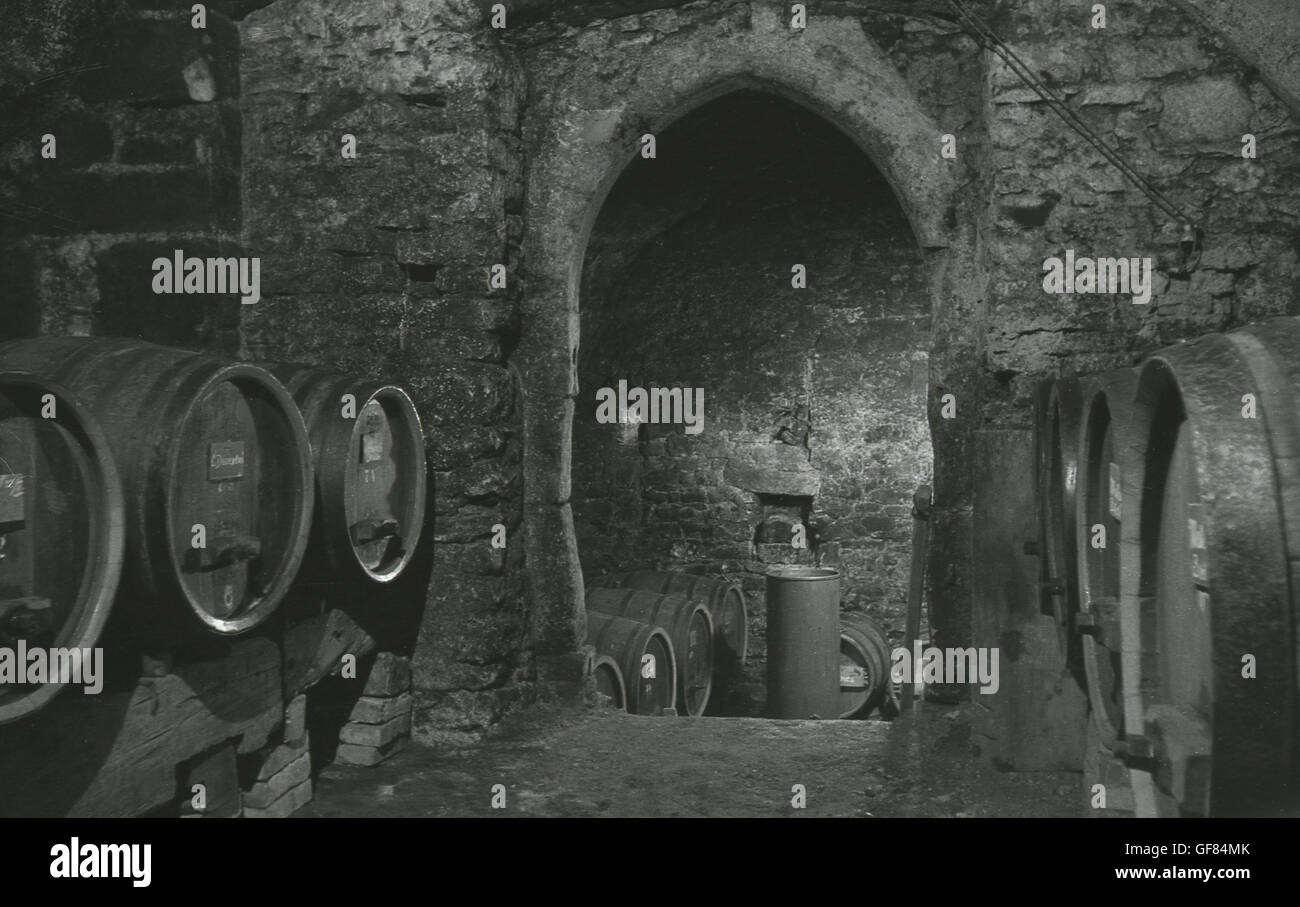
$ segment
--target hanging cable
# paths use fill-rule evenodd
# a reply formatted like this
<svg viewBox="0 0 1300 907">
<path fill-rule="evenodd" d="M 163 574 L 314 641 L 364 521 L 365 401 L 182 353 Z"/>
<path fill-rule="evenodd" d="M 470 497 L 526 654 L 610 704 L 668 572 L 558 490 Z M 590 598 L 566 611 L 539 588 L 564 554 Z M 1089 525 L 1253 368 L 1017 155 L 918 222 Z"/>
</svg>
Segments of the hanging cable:
<svg viewBox="0 0 1300 907">
<path fill-rule="evenodd" d="M 986 46 L 999 56 L 1017 76 L 1048 104 L 1051 109 L 1096 149 L 1151 201 L 1165 213 L 1178 221 L 1183 231 L 1181 239 L 1185 251 L 1189 256 L 1198 242 L 1198 230 L 1193 218 L 1180 209 L 1097 135 L 1086 124 L 1066 103 L 1041 82 L 1013 50 L 959 0 L 948 0 L 963 24 Z"/>
</svg>

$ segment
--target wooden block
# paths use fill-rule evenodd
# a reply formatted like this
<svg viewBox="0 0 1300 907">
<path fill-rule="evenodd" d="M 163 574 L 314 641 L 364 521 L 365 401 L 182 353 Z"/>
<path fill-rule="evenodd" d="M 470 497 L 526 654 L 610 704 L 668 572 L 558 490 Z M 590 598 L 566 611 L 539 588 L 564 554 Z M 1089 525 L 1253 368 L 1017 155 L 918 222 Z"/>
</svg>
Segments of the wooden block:
<svg viewBox="0 0 1300 907">
<path fill-rule="evenodd" d="M 288 817 L 311 801 L 313 796 L 312 782 L 308 780 L 286 792 L 267 807 L 246 807 L 244 811 L 244 818 L 283 818 Z"/>
<path fill-rule="evenodd" d="M 413 700 L 411 692 L 407 692 L 395 697 L 380 697 L 364 696 L 360 697 L 349 715 L 349 721 L 361 724 L 382 724 L 404 715 L 409 717 Z"/>
<path fill-rule="evenodd" d="M 409 735 L 411 727 L 411 716 L 409 712 L 382 724 L 346 723 L 339 732 L 340 743 L 376 747 L 382 747 L 400 737 Z"/>
<path fill-rule="evenodd" d="M 228 743 L 201 757 L 187 767 L 181 795 L 190 797 L 182 803 L 182 815 L 209 818 L 231 818 L 240 816 L 241 800 L 236 759 L 236 751 L 233 744 Z M 195 788 L 201 786 L 204 806 L 201 810 L 194 808 L 194 799 L 198 793 Z"/>
<path fill-rule="evenodd" d="M 396 696 L 409 690 L 411 676 L 409 659 L 387 652 L 382 652 L 377 657 L 368 675 L 363 695 L 377 697 Z"/>
<path fill-rule="evenodd" d="M 238 740 L 238 753 L 259 751 L 283 723 L 279 648 L 269 638 L 251 637 L 231 641 L 226 657 L 176 666 L 174 674 L 141 680 L 133 690 L 89 696 L 69 690 L 32 718 L 0 728 L 0 816 L 129 817 L 177 801 L 176 766 L 226 741 Z"/>
<path fill-rule="evenodd" d="M 376 643 L 348 614 L 336 608 L 323 613 L 287 622 L 284 634 L 284 694 L 287 700 L 291 700 L 324 678 L 339 671 L 345 654 L 352 654 L 360 661 L 365 655 L 374 650 Z"/>
</svg>

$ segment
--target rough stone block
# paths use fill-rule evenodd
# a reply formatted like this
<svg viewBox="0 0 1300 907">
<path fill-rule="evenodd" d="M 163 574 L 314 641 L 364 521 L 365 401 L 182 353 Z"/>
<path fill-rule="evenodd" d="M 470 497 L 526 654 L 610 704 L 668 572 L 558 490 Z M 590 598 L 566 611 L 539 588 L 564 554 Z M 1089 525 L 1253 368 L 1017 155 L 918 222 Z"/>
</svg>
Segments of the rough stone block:
<svg viewBox="0 0 1300 907">
<path fill-rule="evenodd" d="M 381 724 L 372 724 L 348 723 L 340 730 L 339 737 L 341 743 L 382 748 L 400 737 L 409 735 L 411 727 L 411 714 L 407 711 Z"/>
<path fill-rule="evenodd" d="M 238 231 L 239 179 L 233 172 L 200 168 L 182 167 L 166 170 L 113 170 L 56 174 L 23 185 L 21 202 L 45 212 L 66 230 L 73 227 L 86 232 L 122 233 Z"/>
<path fill-rule="evenodd" d="M 395 696 L 410 689 L 410 680 L 411 676 L 409 659 L 389 652 L 382 652 L 377 656 L 367 678 L 362 695 L 373 697 L 388 697 Z"/>
<path fill-rule="evenodd" d="M 406 738 L 400 738 L 389 742 L 386 746 L 380 747 L 359 744 L 345 743 L 340 743 L 335 756 L 335 762 L 342 765 L 371 766 L 378 764 L 388 758 L 400 749 Z"/>
<path fill-rule="evenodd" d="M 74 83 L 76 92 L 86 101 L 95 102 L 122 99 L 139 105 L 172 103 L 205 102 L 238 95 L 238 34 L 234 25 L 218 13 L 209 9 L 206 29 L 192 29 L 188 15 L 162 18 L 127 19 L 120 21 L 96 47 L 95 58 L 88 63 L 101 65 L 80 75 Z"/>
<path fill-rule="evenodd" d="M 379 725 L 410 714 L 413 699 L 411 693 L 407 692 L 394 697 L 381 697 L 363 696 L 358 699 L 349 715 L 349 721 L 360 724 Z"/>
<path fill-rule="evenodd" d="M 311 770 L 310 751 L 302 750 L 287 764 L 264 780 L 259 781 L 243 794 L 244 806 L 262 809 L 268 808 L 293 789 L 305 783 L 310 784 Z"/>
<path fill-rule="evenodd" d="M 1235 80 L 1228 78 L 1204 78 L 1194 82 L 1169 84 L 1163 91 L 1164 108 L 1160 121 L 1160 131 L 1170 140 L 1179 142 L 1240 140 L 1241 135 L 1248 131 L 1253 111 L 1253 105 L 1249 95 Z"/>
<path fill-rule="evenodd" d="M 245 818 L 281 818 L 288 817 L 311 801 L 313 796 L 312 782 L 308 780 L 289 790 L 276 800 L 266 807 L 262 808 L 246 806 L 243 814 Z"/>
<path fill-rule="evenodd" d="M 268 780 L 301 756 L 309 752 L 310 740 L 309 734 L 304 734 L 300 742 L 296 744 L 281 744 L 270 747 L 264 753 L 254 781 L 259 782 Z"/>
<path fill-rule="evenodd" d="M 286 744 L 297 745 L 306 740 L 307 730 L 306 718 L 307 712 L 307 698 L 305 694 L 300 694 L 292 699 L 285 708 L 285 715 L 284 740 Z"/>
</svg>

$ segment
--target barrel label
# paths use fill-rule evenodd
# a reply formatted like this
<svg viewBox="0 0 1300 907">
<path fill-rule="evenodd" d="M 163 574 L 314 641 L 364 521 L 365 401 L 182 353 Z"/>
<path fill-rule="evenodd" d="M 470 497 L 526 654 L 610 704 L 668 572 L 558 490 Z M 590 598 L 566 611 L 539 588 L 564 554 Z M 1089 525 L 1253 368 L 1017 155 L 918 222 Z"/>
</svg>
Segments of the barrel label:
<svg viewBox="0 0 1300 907">
<path fill-rule="evenodd" d="M 1109 462 L 1109 487 L 1108 506 L 1111 517 L 1117 521 L 1121 520 L 1122 506 L 1122 475 L 1118 464 L 1114 462 Z"/>
<path fill-rule="evenodd" d="M 0 522 L 25 521 L 25 487 L 23 474 L 5 473 L 0 475 Z"/>
<path fill-rule="evenodd" d="M 243 477 L 245 467 L 245 451 L 244 442 L 240 441 L 213 442 L 209 448 L 209 465 L 208 476 L 210 481 L 220 481 Z"/>
<path fill-rule="evenodd" d="M 1201 504 L 1187 504 L 1187 510 L 1188 540 L 1193 582 L 1204 585 L 1208 583 L 1208 567 L 1204 526 L 1201 516 Z"/>
<path fill-rule="evenodd" d="M 866 672 L 861 666 L 854 666 L 840 665 L 840 688 L 863 689 L 867 687 L 867 677 Z"/>
<path fill-rule="evenodd" d="M 372 463 L 382 460 L 383 456 L 383 441 L 382 436 L 377 432 L 369 432 L 362 435 L 362 463 Z"/>
</svg>

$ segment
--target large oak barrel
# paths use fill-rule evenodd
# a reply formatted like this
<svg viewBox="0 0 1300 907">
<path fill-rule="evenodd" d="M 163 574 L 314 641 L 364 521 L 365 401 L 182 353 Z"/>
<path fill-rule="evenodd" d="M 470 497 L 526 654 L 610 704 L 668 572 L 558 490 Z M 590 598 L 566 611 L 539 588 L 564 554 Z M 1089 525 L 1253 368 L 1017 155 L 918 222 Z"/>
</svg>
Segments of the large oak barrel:
<svg viewBox="0 0 1300 907">
<path fill-rule="evenodd" d="M 608 575 L 593 580 L 590 585 L 598 587 L 623 587 L 684 596 L 704 603 L 713 622 L 715 650 L 715 678 L 730 683 L 740 676 L 747 656 L 747 614 L 744 595 L 738 584 L 719 578 L 667 571 L 642 570 Z"/>
<path fill-rule="evenodd" d="M 621 669 L 616 661 L 608 655 L 598 655 L 593 662 L 592 671 L 597 692 L 610 700 L 610 704 L 617 709 L 626 710 L 627 706 L 626 688 Z"/>
<path fill-rule="evenodd" d="M 1143 453 L 1124 477 L 1121 570 L 1121 619 L 1138 637 L 1124 664 L 1124 716 L 1130 760 L 1145 760 L 1154 772 L 1157 793 L 1151 810 L 1160 815 L 1277 815 L 1295 809 L 1296 651 L 1293 563 L 1296 551 L 1296 461 L 1300 454 L 1295 412 L 1300 400 L 1300 331 L 1294 319 L 1284 319 L 1240 334 L 1207 336 L 1157 352 L 1141 369 L 1127 441 Z"/>
<path fill-rule="evenodd" d="M 119 476 L 105 437 L 96 420 L 77 398 L 59 384 L 31 375 L 4 371 L 5 360 L 0 356 L 0 646 L 17 655 L 23 649 L 93 650 L 107 621 L 120 578 L 125 540 L 124 501 Z M 81 669 L 43 684 L 16 684 L 8 677 L 0 687 L 0 725 L 41 709 L 65 686 L 60 681 L 92 680 Z M 18 656 L 15 663 L 26 668 L 29 660 Z"/>
<path fill-rule="evenodd" d="M 839 573 L 833 569 L 797 566 L 772 567 L 766 575 L 767 642 L 767 716 L 775 718 L 834 718 L 840 716 L 839 665 L 840 639 L 839 606 Z"/>
<path fill-rule="evenodd" d="M 627 618 L 618 617 L 595 611 L 587 611 L 587 642 L 594 646 L 598 655 L 607 655 L 617 662 L 622 674 L 626 690 L 627 710 L 633 714 L 656 715 L 673 706 L 677 687 L 675 654 L 668 632 L 661 628 Z"/>
<path fill-rule="evenodd" d="M 1136 369 L 1119 369 L 1095 377 L 1085 400 L 1080 432 L 1076 541 L 1079 609 L 1075 624 L 1080 633 L 1092 720 L 1100 743 L 1113 753 L 1123 733 L 1122 636 L 1120 618 L 1121 554 L 1122 520 L 1138 517 L 1133 505 L 1124 513 L 1123 476 L 1134 469 L 1133 458 L 1142 454 L 1131 446 L 1128 427 L 1138 379 Z"/>
<path fill-rule="evenodd" d="M 1079 427 L 1086 382 L 1078 378 L 1064 377 L 1049 382 L 1040 392 L 1044 397 L 1038 423 L 1037 442 L 1038 476 L 1038 497 L 1040 508 L 1040 562 L 1042 609 L 1056 620 L 1062 652 L 1068 656 L 1076 654 L 1077 647 L 1071 644 L 1071 620 L 1078 608 L 1075 540 Z"/>
<path fill-rule="evenodd" d="M 679 596 L 634 589 L 597 589 L 587 591 L 586 606 L 588 610 L 628 618 L 666 629 L 672 641 L 677 665 L 677 690 L 676 703 L 679 713 L 694 716 L 703 715 L 708 703 L 712 686 L 714 656 L 712 620 L 706 607 L 700 602 Z"/>
<path fill-rule="evenodd" d="M 310 447 L 302 417 L 288 392 L 263 368 L 132 340 L 88 338 L 43 338 L 0 344 L 0 361 L 62 382 L 82 398 L 103 427 L 122 479 L 127 511 L 127 545 L 124 590 L 145 612 L 136 623 L 136 632 L 152 636 L 162 627 L 173 633 L 200 628 L 219 635 L 234 635 L 254 628 L 274 612 L 298 570 L 310 532 L 313 484 Z"/>
<path fill-rule="evenodd" d="M 881 702 L 888 690 L 891 662 L 889 646 L 883 630 L 868 616 L 856 613 L 846 613 L 840 615 L 840 718 L 850 718 L 864 715 Z"/>
<path fill-rule="evenodd" d="M 426 482 L 424 441 L 418 414 L 406 391 L 391 384 L 320 372 L 302 365 L 274 364 L 267 366 L 293 396 L 305 419 L 313 452 L 317 493 L 312 547 L 319 556 L 307 555 L 317 573 L 360 578 L 386 584 L 400 575 L 409 562 L 420 536 L 425 514 Z"/>
</svg>

